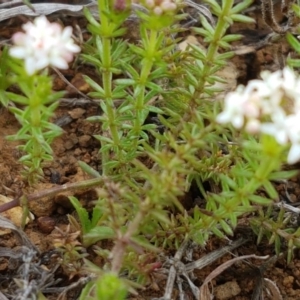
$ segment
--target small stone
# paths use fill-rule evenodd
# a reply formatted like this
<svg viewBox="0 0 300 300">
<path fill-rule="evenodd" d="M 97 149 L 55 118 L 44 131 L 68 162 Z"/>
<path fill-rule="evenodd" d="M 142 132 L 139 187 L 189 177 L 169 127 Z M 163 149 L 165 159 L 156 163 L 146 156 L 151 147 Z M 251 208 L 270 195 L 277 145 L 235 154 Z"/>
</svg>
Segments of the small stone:
<svg viewBox="0 0 300 300">
<path fill-rule="evenodd" d="M 53 169 L 51 169 L 51 173 L 50 178 L 51 183 L 58 184 L 60 183 L 61 175 L 57 170 Z"/>
<path fill-rule="evenodd" d="M 83 74 L 78 72 L 72 79 L 71 82 L 75 89 L 71 86 L 68 86 L 67 89 L 68 93 L 73 96 L 74 94 L 74 96 L 78 94 L 78 89 L 80 92 L 87 93 L 91 91 L 91 87 L 90 86 L 86 81 L 83 76 Z"/>
<path fill-rule="evenodd" d="M 82 152 L 80 148 L 76 148 L 74 151 L 74 155 L 77 156 L 79 156 Z"/>
<path fill-rule="evenodd" d="M 83 114 L 87 111 L 81 108 L 76 108 L 74 109 L 73 110 L 68 112 L 68 113 L 72 119 L 78 119 L 83 116 Z"/>
<path fill-rule="evenodd" d="M 91 162 L 91 157 L 89 153 L 87 153 L 82 157 L 82 161 L 83 161 L 88 164 Z"/>
<path fill-rule="evenodd" d="M 75 133 L 71 133 L 67 138 L 67 139 L 64 144 L 65 149 L 69 150 L 73 148 L 78 142 L 78 139 Z"/>
<path fill-rule="evenodd" d="M 91 140 L 91 136 L 89 135 L 83 135 L 79 137 L 79 145 L 82 147 L 86 147 L 88 146 L 88 142 Z"/>
<path fill-rule="evenodd" d="M 28 205 L 31 212 L 37 217 L 45 216 L 49 216 L 55 211 L 56 207 L 56 205 L 52 197 L 46 197 L 48 196 L 35 200 L 32 200 L 28 202 Z M 45 189 L 49 188 L 47 187 L 49 186 L 45 187 L 43 188 Z M 52 188 L 52 183 L 51 186 Z"/>
<path fill-rule="evenodd" d="M 64 146 L 66 150 L 69 150 L 73 148 L 74 144 L 71 140 L 67 139 L 69 140 L 65 141 Z"/>
<path fill-rule="evenodd" d="M 223 300 L 231 299 L 235 296 L 236 296 L 241 292 L 241 288 L 239 286 L 236 281 L 230 281 L 216 287 L 215 286 L 214 294 L 216 298 L 216 299 Z"/>
<path fill-rule="evenodd" d="M 292 276 L 286 276 L 283 280 L 283 282 L 282 282 L 285 287 L 290 287 L 292 286 L 294 281 L 294 277 Z"/>
<path fill-rule="evenodd" d="M 53 218 L 45 216 L 46 217 L 40 217 L 37 219 L 37 223 L 40 230 L 44 233 L 49 233 L 53 231 L 55 227 L 55 220 Z"/>
</svg>

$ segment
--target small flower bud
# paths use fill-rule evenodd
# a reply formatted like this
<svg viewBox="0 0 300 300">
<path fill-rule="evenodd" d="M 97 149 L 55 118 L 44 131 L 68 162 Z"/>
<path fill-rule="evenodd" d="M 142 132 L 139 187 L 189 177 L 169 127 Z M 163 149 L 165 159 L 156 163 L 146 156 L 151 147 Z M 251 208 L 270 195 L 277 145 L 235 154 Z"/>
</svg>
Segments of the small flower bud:
<svg viewBox="0 0 300 300">
<path fill-rule="evenodd" d="M 146 0 L 145 3 L 148 8 L 153 8 L 155 5 L 155 1 L 153 0 Z"/>
<path fill-rule="evenodd" d="M 128 10 L 130 6 L 130 3 L 127 3 L 131 1 L 126 0 L 115 0 L 113 5 L 113 9 L 117 12 L 122 12 Z"/>
<path fill-rule="evenodd" d="M 153 10 L 154 14 L 159 15 L 161 15 L 163 13 L 163 9 L 159 6 L 156 6 Z"/>
</svg>

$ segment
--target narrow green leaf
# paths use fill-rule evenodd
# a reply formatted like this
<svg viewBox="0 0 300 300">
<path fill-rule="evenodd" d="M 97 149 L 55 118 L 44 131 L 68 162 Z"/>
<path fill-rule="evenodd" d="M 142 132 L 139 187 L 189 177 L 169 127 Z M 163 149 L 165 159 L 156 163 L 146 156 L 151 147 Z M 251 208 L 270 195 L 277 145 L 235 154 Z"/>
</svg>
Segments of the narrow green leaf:
<svg viewBox="0 0 300 300">
<path fill-rule="evenodd" d="M 272 183 L 269 181 L 265 181 L 267 182 L 264 182 L 263 186 L 265 189 L 267 193 L 271 199 L 276 199 L 278 198 L 278 194 Z"/>
<path fill-rule="evenodd" d="M 220 15 L 222 13 L 222 9 L 220 5 L 214 0 L 205 0 L 205 2 L 209 4 L 214 13 L 216 13 L 216 15 Z"/>
<path fill-rule="evenodd" d="M 280 171 L 272 173 L 269 177 L 269 180 L 282 180 L 291 178 L 295 176 L 299 173 L 299 170 L 291 170 L 287 171 Z"/>
<path fill-rule="evenodd" d="M 300 17 L 300 9 L 299 2 L 298 0 L 298 5 L 294 3 L 293 5 L 292 3 L 292 8 L 298 17 Z"/>
<path fill-rule="evenodd" d="M 105 226 L 97 226 L 93 228 L 86 234 L 85 233 L 85 238 L 93 238 L 95 242 L 96 241 L 97 241 L 105 239 L 110 239 L 114 237 L 115 236 L 115 232 L 114 231 L 111 227 Z"/>
<path fill-rule="evenodd" d="M 231 14 L 236 14 L 242 11 L 248 7 L 252 4 L 254 0 L 243 0 L 242 2 L 236 5 L 231 9 L 230 14 L 233 15 Z"/>
<path fill-rule="evenodd" d="M 136 54 L 142 57 L 144 57 L 146 55 L 145 50 L 137 46 L 130 44 L 129 43 L 129 47 L 131 50 L 132 51 Z"/>
<path fill-rule="evenodd" d="M 244 35 L 238 34 L 229 34 L 227 35 L 223 37 L 222 36 L 222 41 L 229 42 L 231 42 L 239 40 L 244 37 L 242 36 Z"/>
<path fill-rule="evenodd" d="M 220 224 L 223 230 L 224 230 L 227 235 L 233 236 L 233 232 L 231 227 L 229 225 L 225 220 L 220 220 Z"/>
<path fill-rule="evenodd" d="M 286 36 L 287 40 L 289 43 L 293 48 L 296 52 L 300 53 L 300 41 L 294 37 L 291 33 L 288 32 Z"/>
<path fill-rule="evenodd" d="M 249 23 L 256 23 L 256 22 L 253 18 L 239 14 L 233 14 L 232 16 L 231 14 L 231 19 L 236 22 Z"/>
<path fill-rule="evenodd" d="M 102 142 L 109 143 L 109 144 L 113 144 L 113 140 L 107 137 L 100 135 L 95 135 L 94 137 L 98 140 Z"/>
<path fill-rule="evenodd" d="M 79 160 L 78 163 L 79 167 L 85 172 L 90 175 L 94 178 L 100 178 L 101 176 L 98 171 L 97 171 L 84 162 Z"/>
<path fill-rule="evenodd" d="M 272 200 L 256 195 L 251 195 L 250 197 L 249 195 L 249 200 L 257 204 L 262 205 L 268 205 L 273 202 L 272 201 Z"/>
<path fill-rule="evenodd" d="M 103 98 L 105 98 L 105 92 L 103 88 L 97 83 L 89 77 L 88 76 L 84 76 L 85 81 L 95 90 L 100 94 L 98 95 L 103 95 Z"/>
<path fill-rule="evenodd" d="M 81 203 L 80 203 L 76 197 L 70 196 L 68 198 L 74 207 L 78 215 L 82 229 L 82 233 L 84 234 L 88 233 L 91 228 L 91 224 L 89 219 L 89 215 L 86 209 L 82 207 Z"/>
<path fill-rule="evenodd" d="M 121 79 L 118 79 L 114 80 L 115 83 L 121 85 L 125 87 L 135 85 L 136 83 L 137 82 L 133 79 L 125 78 Z"/>
<path fill-rule="evenodd" d="M 133 242 L 138 245 L 142 247 L 143 247 L 143 248 L 155 253 L 155 252 L 159 252 L 160 251 L 159 248 L 156 247 L 148 242 L 148 241 L 141 237 L 133 237 L 131 238 L 132 242 Z"/>
<path fill-rule="evenodd" d="M 223 234 L 217 227 L 213 227 L 212 230 L 213 233 L 218 237 L 222 239 L 225 238 L 224 232 Z"/>
</svg>

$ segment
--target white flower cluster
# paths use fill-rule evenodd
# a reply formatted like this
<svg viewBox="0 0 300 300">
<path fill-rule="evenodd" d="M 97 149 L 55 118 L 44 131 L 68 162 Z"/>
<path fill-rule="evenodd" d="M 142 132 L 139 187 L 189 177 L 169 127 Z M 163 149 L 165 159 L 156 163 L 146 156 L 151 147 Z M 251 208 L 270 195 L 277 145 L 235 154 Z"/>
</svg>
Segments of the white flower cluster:
<svg viewBox="0 0 300 300">
<path fill-rule="evenodd" d="M 171 0 L 147 0 L 145 1 L 147 8 L 148 8 L 152 10 L 156 15 L 161 15 L 165 12 L 171 11 L 175 11 L 177 7 L 177 5 Z"/>
<path fill-rule="evenodd" d="M 63 28 L 57 23 L 50 23 L 45 16 L 40 16 L 35 19 L 33 23 L 29 22 L 22 26 L 24 33 L 22 32 L 15 33 L 12 38 L 14 45 L 9 52 L 11 56 L 25 60 L 25 66 L 26 72 L 30 75 L 34 74 L 37 71 L 49 66 L 51 66 L 63 69 L 68 69 L 68 63 L 72 61 L 74 53 L 80 52 L 80 47 L 73 42 L 72 35 L 72 28 L 70 27 Z"/>
<path fill-rule="evenodd" d="M 253 80 L 245 87 L 239 86 L 236 91 L 228 94 L 225 99 L 225 106 L 224 111 L 217 116 L 217 122 L 222 123 L 231 123 L 237 129 L 244 127 L 247 132 L 254 133 L 264 133 L 273 136 L 279 144 L 283 145 L 292 144 L 287 159 L 288 163 L 292 164 L 300 160 L 300 79 L 290 68 L 286 67 L 281 71 L 277 71 L 273 73 L 265 72 L 261 74 L 262 80 Z"/>
</svg>

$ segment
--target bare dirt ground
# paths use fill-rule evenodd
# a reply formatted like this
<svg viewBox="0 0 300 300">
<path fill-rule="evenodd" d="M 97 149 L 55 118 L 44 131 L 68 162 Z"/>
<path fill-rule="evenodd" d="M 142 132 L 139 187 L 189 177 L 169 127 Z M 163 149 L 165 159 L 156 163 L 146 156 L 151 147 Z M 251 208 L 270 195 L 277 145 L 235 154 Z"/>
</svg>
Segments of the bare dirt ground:
<svg viewBox="0 0 300 300">
<path fill-rule="evenodd" d="M 22 168 L 18 160 L 21 155 L 16 148 L 16 143 L 6 141 L 5 136 L 18 132 L 19 125 L 13 115 L 4 108 L 0 108 L 0 194 L 13 199 L 22 193 L 31 193 L 67 183 L 79 181 L 87 176 L 78 167 L 77 161 L 81 160 L 90 165 L 95 169 L 99 169 L 99 159 L 98 155 L 99 143 L 92 135 L 101 133 L 101 125 L 88 122 L 86 117 L 102 113 L 100 109 L 85 96 L 90 90 L 89 86 L 84 82 L 82 75 L 87 74 L 95 80 L 99 80 L 93 70 L 86 66 L 75 63 L 70 70 L 63 72 L 61 76 L 53 70 L 54 86 L 56 90 L 68 90 L 66 95 L 55 115 L 53 121 L 64 129 L 64 134 L 53 143 L 54 155 L 54 160 L 44 167 L 45 179 L 33 189 L 26 186 L 19 175 Z M 267 265 L 260 260 L 255 261 L 239 262 L 226 270 L 212 282 L 216 299 L 231 299 L 235 300 L 260 299 L 251 297 L 261 278 L 267 278 L 276 284 L 282 295 L 283 299 L 290 300 L 300 299 L 300 252 L 296 249 L 294 259 L 290 264 L 286 264 L 286 257 L 282 257 Z M 264 23 L 261 16 L 261 12 L 256 6 L 260 3 L 256 0 L 248 14 L 256 19 L 257 23 L 249 25 L 236 24 L 230 28 L 231 33 L 242 33 L 246 37 L 236 46 L 246 46 L 248 50 L 242 55 L 238 55 L 232 60 L 239 74 L 236 82 L 244 84 L 251 79 L 258 78 L 260 70 L 277 70 L 280 66 L 276 45 L 256 47 L 271 30 Z M 54 248 L 53 241 L 56 233 L 55 226 L 65 231 L 68 224 L 67 214 L 75 215 L 66 195 L 60 195 L 54 198 L 46 198 L 42 200 L 30 202 L 30 209 L 36 218 L 26 226 L 25 232 L 34 245 L 39 249 L 42 257 L 49 255 Z M 246 219 L 241 221 L 232 240 L 242 237 L 250 238 L 248 242 L 200 271 L 195 271 L 193 281 L 196 286 L 200 286 L 209 273 L 221 264 L 235 256 L 254 254 L 261 256 L 266 255 L 274 256 L 274 247 L 265 241 L 256 246 L 256 236 L 251 232 Z M 132 296 L 131 299 L 150 299 L 162 297 L 167 278 L 154 273 L 151 282 L 138 296 Z M 24 16 L 19 16 L 0 22 L 0 41 L 9 39 L 29 18 Z M 49 17 L 53 21 L 58 21 L 66 25 L 79 26 L 85 36 L 86 22 L 82 17 L 71 17 L 57 14 Z M 13 271 L 7 258 L 3 257 L 0 260 L 0 290 L 7 286 L 7 280 L 12 280 Z M 204 249 L 199 248 L 192 254 L 195 260 L 227 244 L 227 242 L 212 238 Z M 300 177 L 296 177 L 288 183 L 287 190 L 292 202 L 300 202 Z M 0 235 L 0 247 L 15 249 L 19 244 L 12 233 Z M 53 277 L 62 279 L 61 286 L 67 286 L 79 280 L 78 276 L 69 279 L 62 269 L 58 268 Z M 87 208 L 96 197 L 92 190 L 76 195 Z M 80 293 L 80 286 L 67 293 L 65 300 L 77 299 Z M 194 299 L 188 285 L 183 285 L 187 299 Z M 290 50 L 287 45 L 283 44 L 280 53 L 286 57 Z M 279 184 L 277 188 L 282 197 L 286 199 L 286 190 Z M 277 8 L 276 17 L 279 22 L 284 22 L 284 17 Z M 89 259 L 98 264 L 92 249 L 87 249 L 90 255 Z M 57 263 L 54 258 L 44 264 L 49 268 Z M 58 299 L 54 292 L 47 295 L 48 299 Z M 175 287 L 174 294 L 175 300 L 179 292 Z M 191 194 L 192 200 L 185 200 L 193 203 L 195 195 Z M 66 78 L 74 87 L 64 81 L 62 77 Z M 166 255 L 175 255 L 167 252 Z"/>
</svg>

